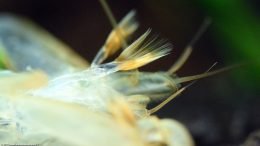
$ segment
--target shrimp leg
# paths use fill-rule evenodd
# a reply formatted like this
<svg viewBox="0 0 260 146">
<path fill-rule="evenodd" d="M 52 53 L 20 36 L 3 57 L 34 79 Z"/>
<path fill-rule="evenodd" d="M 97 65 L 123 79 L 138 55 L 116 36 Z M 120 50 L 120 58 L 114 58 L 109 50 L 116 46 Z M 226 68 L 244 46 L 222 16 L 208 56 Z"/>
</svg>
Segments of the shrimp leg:
<svg viewBox="0 0 260 146">
<path fill-rule="evenodd" d="M 206 30 L 210 24 L 211 22 L 212 21 L 208 18 L 206 18 L 202 24 L 199 29 L 196 33 L 192 40 L 188 44 L 185 48 L 183 52 L 179 58 L 176 62 L 176 63 L 173 64 L 168 71 L 168 73 L 172 74 L 179 70 L 187 60 L 191 54 L 193 49 L 193 47 L 192 47 L 197 41 Z"/>
</svg>

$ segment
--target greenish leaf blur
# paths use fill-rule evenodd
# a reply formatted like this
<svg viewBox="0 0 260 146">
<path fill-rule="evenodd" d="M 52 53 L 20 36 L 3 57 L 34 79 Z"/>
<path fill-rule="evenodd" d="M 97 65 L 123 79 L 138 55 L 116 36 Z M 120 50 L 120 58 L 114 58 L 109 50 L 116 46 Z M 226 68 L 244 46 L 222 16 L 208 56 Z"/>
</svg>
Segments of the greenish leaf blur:
<svg viewBox="0 0 260 146">
<path fill-rule="evenodd" d="M 0 70 L 5 69 L 7 68 L 8 58 L 3 48 L 0 48 Z"/>
<path fill-rule="evenodd" d="M 207 12 L 211 16 L 213 20 L 213 26 L 215 31 L 215 35 L 218 40 L 222 43 L 220 47 L 225 57 L 227 62 L 236 63 L 246 63 L 247 65 L 234 74 L 237 79 L 241 84 L 248 85 L 248 87 L 258 85 L 260 80 L 260 25 L 259 18 L 252 8 L 246 0 L 200 0 L 200 4 Z"/>
<path fill-rule="evenodd" d="M 0 50 L 0 70 L 1 70 L 6 68 L 5 63 L 5 58 L 6 58 L 5 54 L 2 50 L 1 48 Z"/>
</svg>

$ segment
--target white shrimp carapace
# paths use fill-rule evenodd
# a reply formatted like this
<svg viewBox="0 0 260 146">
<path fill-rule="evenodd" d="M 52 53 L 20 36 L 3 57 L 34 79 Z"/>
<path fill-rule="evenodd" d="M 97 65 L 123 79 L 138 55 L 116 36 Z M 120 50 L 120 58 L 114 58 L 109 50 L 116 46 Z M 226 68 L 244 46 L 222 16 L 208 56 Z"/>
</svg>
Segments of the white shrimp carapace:
<svg viewBox="0 0 260 146">
<path fill-rule="evenodd" d="M 174 120 L 161 120 L 150 114 L 158 109 L 150 110 L 146 108 L 147 104 L 154 101 L 163 100 L 171 95 L 174 97 L 181 93 L 184 89 L 179 90 L 180 84 L 183 80 L 167 72 L 139 72 L 138 68 L 168 54 L 171 49 L 171 45 L 164 41 L 148 37 L 151 30 L 149 29 L 135 41 L 125 48 L 119 56 L 113 61 L 106 63 L 102 63 L 111 55 L 123 48 L 122 41 L 125 40 L 137 29 L 138 25 L 134 18 L 136 12 L 132 11 L 118 24 L 118 27 L 111 32 L 108 38 L 89 67 L 86 69 L 87 63 L 75 54 L 70 57 L 71 50 L 67 48 L 63 50 L 64 45 L 50 39 L 50 35 L 26 20 L 19 18 L 7 16 L 0 18 L 8 21 L 0 22 L 0 49 L 9 57 L 8 64 L 11 69 L 15 69 L 17 73 L 10 71 L 0 71 L 0 139 L 2 143 L 17 144 L 35 144 L 57 146 L 71 145 L 82 146 L 194 146 L 193 141 L 189 133 L 184 126 Z M 44 36 L 43 39 L 37 38 L 37 34 Z M 41 57 L 39 55 L 36 51 L 40 51 Z M 30 69 L 28 72 L 28 65 Z"/>
<path fill-rule="evenodd" d="M 37 143 L 43 145 L 60 146 L 58 145 L 99 146 L 105 146 L 109 145 L 114 146 L 130 146 L 134 145 L 139 146 L 192 146 L 193 142 L 191 137 L 187 130 L 178 122 L 174 120 L 160 120 L 154 116 L 136 117 L 136 113 L 132 108 L 133 104 L 129 103 L 126 97 L 111 88 L 96 86 L 98 91 L 89 91 L 95 89 L 84 85 L 83 87 L 72 86 L 70 90 L 61 90 L 69 96 L 64 96 L 64 94 L 48 94 L 50 97 L 31 94 L 36 91 L 47 92 L 46 88 L 49 89 L 47 76 L 43 72 L 35 71 L 34 72 L 20 73 L 16 74 L 8 72 L 0 72 L 1 113 L 0 126 L 1 142 L 10 143 L 19 143 L 30 144 Z M 81 100 L 78 100 L 76 96 L 69 92 L 80 92 Z M 91 102 L 90 97 L 99 99 L 92 105 L 85 102 Z M 76 99 L 67 100 L 70 95 Z M 84 89 L 84 87 L 87 89 L 82 91 L 75 91 Z M 63 95 L 66 99 L 59 98 Z M 103 100 L 101 105 L 98 100 Z M 89 93 L 84 94 L 85 91 L 91 92 Z M 100 110 L 101 106 L 104 109 Z"/>
</svg>

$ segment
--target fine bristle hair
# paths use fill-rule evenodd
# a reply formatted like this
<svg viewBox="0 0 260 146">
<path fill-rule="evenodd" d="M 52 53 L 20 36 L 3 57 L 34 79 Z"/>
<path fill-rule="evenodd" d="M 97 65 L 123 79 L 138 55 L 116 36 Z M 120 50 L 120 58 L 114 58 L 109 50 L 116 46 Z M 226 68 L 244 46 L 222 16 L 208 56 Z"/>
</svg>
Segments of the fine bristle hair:
<svg viewBox="0 0 260 146">
<path fill-rule="evenodd" d="M 151 31 L 149 28 L 144 34 L 123 51 L 115 61 L 118 65 L 119 70 L 130 70 L 138 68 L 151 62 L 157 59 L 166 55 L 170 53 L 171 48 L 171 44 L 163 40 L 159 40 L 155 37 L 150 39 L 146 41 L 147 38 Z"/>
</svg>

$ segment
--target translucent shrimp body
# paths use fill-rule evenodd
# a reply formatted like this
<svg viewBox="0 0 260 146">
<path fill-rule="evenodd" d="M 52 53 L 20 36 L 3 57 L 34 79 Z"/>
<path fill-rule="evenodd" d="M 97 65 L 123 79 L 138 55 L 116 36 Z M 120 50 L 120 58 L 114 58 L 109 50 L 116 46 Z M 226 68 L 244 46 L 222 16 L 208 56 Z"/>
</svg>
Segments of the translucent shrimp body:
<svg viewBox="0 0 260 146">
<path fill-rule="evenodd" d="M 47 86 L 32 92 L 30 94 L 37 96 L 47 97 L 52 99 L 56 99 L 64 101 L 74 103 L 84 104 L 87 108 L 98 111 L 105 111 L 107 108 L 107 103 L 113 99 L 119 98 L 123 96 L 123 95 L 116 91 L 111 87 L 106 82 L 108 76 L 113 75 L 112 69 L 106 69 L 96 66 L 85 70 L 85 71 L 70 74 L 61 76 L 50 80 Z"/>
</svg>

